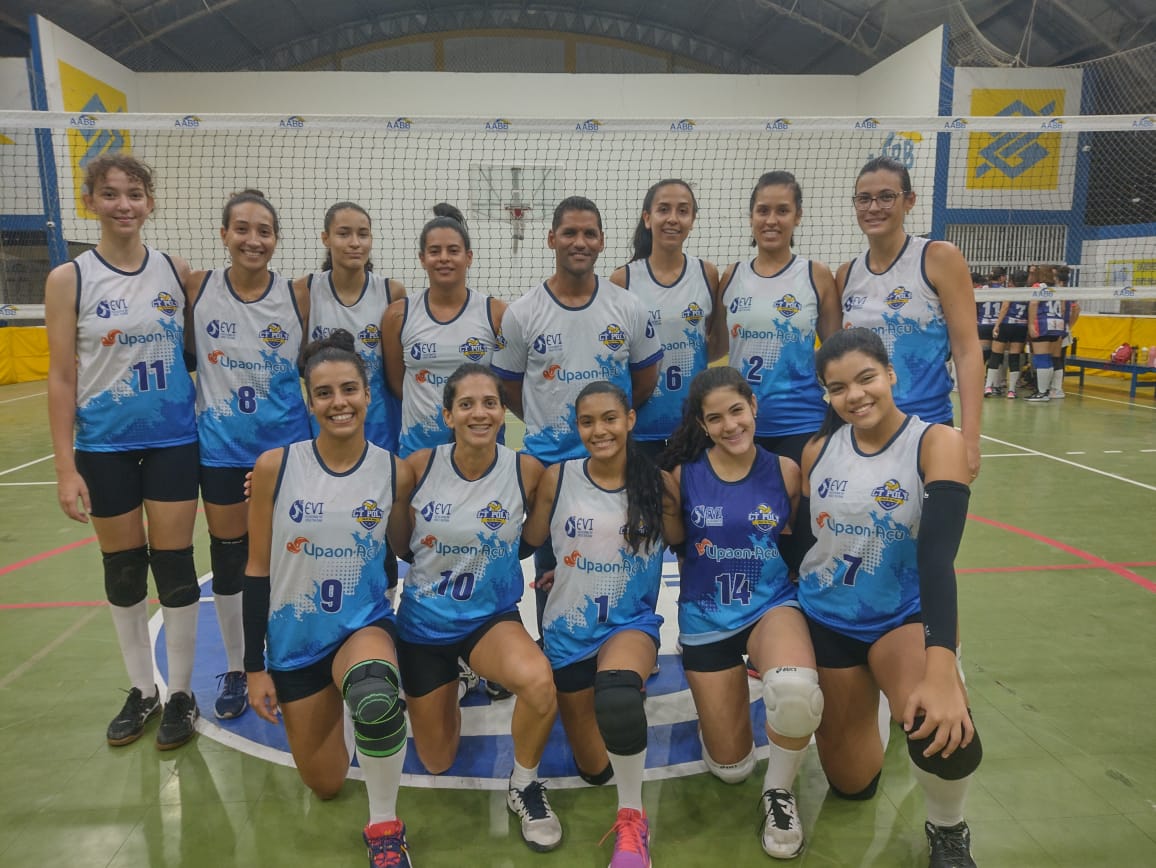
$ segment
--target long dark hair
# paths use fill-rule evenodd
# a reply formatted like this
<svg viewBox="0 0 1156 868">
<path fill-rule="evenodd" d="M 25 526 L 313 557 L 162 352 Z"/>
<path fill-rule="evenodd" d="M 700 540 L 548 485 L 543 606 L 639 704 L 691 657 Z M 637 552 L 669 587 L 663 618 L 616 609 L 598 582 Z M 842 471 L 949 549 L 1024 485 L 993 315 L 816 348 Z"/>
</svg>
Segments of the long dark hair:
<svg viewBox="0 0 1156 868">
<path fill-rule="evenodd" d="M 457 207 L 443 201 L 433 206 L 432 211 L 436 216 L 425 224 L 419 237 L 419 252 L 424 252 L 428 235 L 433 229 L 444 228 L 451 229 L 460 235 L 465 251 L 471 251 L 470 237 L 468 233 L 466 220 L 463 214 Z"/>
<path fill-rule="evenodd" d="M 352 210 L 360 213 L 365 216 L 372 228 L 372 219 L 367 211 L 361 206 L 351 201 L 342 201 L 330 206 L 325 215 L 323 223 L 323 228 L 327 234 L 330 230 L 335 215 L 344 210 Z M 333 260 L 331 251 L 327 249 L 325 257 L 321 267 L 323 271 L 331 271 L 333 267 Z M 373 266 L 372 260 L 366 260 L 365 271 L 373 271 Z"/>
<path fill-rule="evenodd" d="M 651 255 L 653 248 L 653 233 L 646 225 L 645 221 L 641 216 L 632 238 L 633 254 L 630 260 L 632 262 L 647 258 Z M 661 188 L 667 186 L 680 186 L 686 189 L 690 196 L 694 217 L 698 212 L 698 204 L 692 188 L 688 182 L 675 178 L 668 178 L 659 181 L 650 187 L 645 195 L 642 207 L 643 213 L 650 213 L 656 193 Z"/>
<path fill-rule="evenodd" d="M 829 363 L 851 352 L 857 351 L 877 361 L 886 368 L 891 363 L 882 338 L 870 328 L 856 327 L 837 331 L 825 340 L 815 354 L 815 368 L 818 379 L 825 387 L 825 372 Z M 813 439 L 817 439 L 829 436 L 846 423 L 829 403 L 823 423 Z"/>
<path fill-rule="evenodd" d="M 222 213 L 222 227 L 228 229 L 231 221 L 232 211 L 235 207 L 245 203 L 254 203 L 266 209 L 271 214 L 275 238 L 280 238 L 280 225 L 277 211 L 262 191 L 252 188 L 247 188 L 239 192 L 232 194 L 225 204 Z"/>
<path fill-rule="evenodd" d="M 881 171 L 888 171 L 897 175 L 901 182 L 901 193 L 905 195 L 912 193 L 912 183 L 908 169 L 904 164 L 892 157 L 882 155 L 873 158 L 864 164 L 856 178 L 856 187 L 859 178 L 866 174 Z"/>
<path fill-rule="evenodd" d="M 661 473 L 656 465 L 639 449 L 632 436 L 628 433 L 626 442 L 625 487 L 627 498 L 627 512 L 625 526 L 625 539 L 632 552 L 637 553 L 644 544 L 655 544 L 661 539 L 662 527 L 664 488 Z M 575 400 L 575 408 L 579 406 L 584 399 L 595 394 L 607 394 L 613 396 L 626 413 L 631 409 L 630 402 L 625 392 L 618 386 L 607 381 L 593 381 L 583 388 Z"/>
<path fill-rule="evenodd" d="M 801 186 L 794 175 L 790 171 L 776 170 L 767 172 L 760 176 L 754 187 L 750 196 L 748 214 L 752 216 L 758 194 L 764 188 L 770 186 L 786 186 L 793 191 L 796 210 L 802 212 L 803 196 Z M 749 244 L 754 247 L 757 243 L 753 236 Z M 792 231 L 791 244 L 793 246 L 794 239 Z"/>
<path fill-rule="evenodd" d="M 467 362 L 460 365 L 447 379 L 443 389 L 443 406 L 445 410 L 452 411 L 459 382 L 467 377 L 476 375 L 486 377 L 492 380 L 495 386 L 500 403 L 503 408 L 507 406 L 506 394 L 502 380 L 490 367 L 472 362 Z"/>
<path fill-rule="evenodd" d="M 355 350 L 354 336 L 347 330 L 338 328 L 329 333 L 326 337 L 310 342 L 303 350 L 301 356 L 302 372 L 308 392 L 310 376 L 314 369 L 323 362 L 347 362 L 355 366 L 364 385 L 368 388 L 368 379 L 365 362 Z"/>
<path fill-rule="evenodd" d="M 734 389 L 745 401 L 754 401 L 754 394 L 746 379 L 734 368 L 727 366 L 717 366 L 705 369 L 695 376 L 690 384 L 681 422 L 672 435 L 666 448 L 659 459 L 659 466 L 664 470 L 671 470 L 677 466 L 695 461 L 707 449 L 713 444 L 703 425 L 703 403 L 706 397 L 715 390 L 725 388 Z"/>
</svg>

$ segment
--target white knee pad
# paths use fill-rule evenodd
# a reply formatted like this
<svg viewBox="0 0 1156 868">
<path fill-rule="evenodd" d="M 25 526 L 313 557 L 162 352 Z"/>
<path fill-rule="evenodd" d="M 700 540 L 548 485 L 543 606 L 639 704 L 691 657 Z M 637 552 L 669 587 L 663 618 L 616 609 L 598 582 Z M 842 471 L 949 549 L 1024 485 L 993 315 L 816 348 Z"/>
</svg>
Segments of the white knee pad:
<svg viewBox="0 0 1156 868">
<path fill-rule="evenodd" d="M 730 784 L 737 784 L 746 780 L 754 770 L 756 763 L 756 749 L 753 743 L 749 752 L 745 757 L 736 763 L 727 765 L 720 764 L 714 761 L 710 755 L 704 741 L 700 729 L 699 734 L 702 758 L 711 773 L 724 782 Z"/>
<path fill-rule="evenodd" d="M 791 738 L 802 738 L 811 736 L 819 725 L 824 705 L 823 695 L 819 686 L 817 671 L 809 668 L 781 667 L 765 673 L 762 680 L 767 722 L 770 728 L 781 735 Z"/>
</svg>

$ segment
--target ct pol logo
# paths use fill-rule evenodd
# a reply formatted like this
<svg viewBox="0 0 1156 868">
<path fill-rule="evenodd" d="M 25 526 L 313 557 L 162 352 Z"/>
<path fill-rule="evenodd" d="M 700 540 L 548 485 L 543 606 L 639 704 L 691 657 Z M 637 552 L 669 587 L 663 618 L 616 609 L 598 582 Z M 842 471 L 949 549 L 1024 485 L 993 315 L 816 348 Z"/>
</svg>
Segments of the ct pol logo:
<svg viewBox="0 0 1156 868">
<path fill-rule="evenodd" d="M 667 553 L 657 611 L 665 619 L 661 630 L 660 671 L 646 681 L 649 729 L 645 779 L 653 781 L 705 773 L 697 733 L 697 717 L 676 648 L 678 577 L 676 561 Z M 510 733 L 514 699 L 492 700 L 480 689 L 474 689 L 462 701 L 461 743 L 455 763 L 443 774 L 435 777 L 424 770 L 411 743 L 407 753 L 402 784 L 408 787 L 505 791 L 513 761 L 513 746 Z M 228 665 L 213 608 L 209 575 L 202 578 L 202 594 L 192 686 L 203 714 L 196 725 L 201 738 L 208 738 L 237 751 L 287 767 L 294 765 L 283 726 L 263 722 L 251 709 L 233 720 L 216 720 L 211 709 L 218 689 L 216 673 L 226 672 Z M 584 787 L 560 723 L 555 720 L 539 770 L 553 789 Z M 168 671 L 163 624 L 159 611 L 149 623 L 161 690 L 166 689 Z M 760 683 L 751 680 L 751 714 L 760 758 L 767 754 Z M 521 601 L 522 621 L 535 636 L 534 594 L 526 592 Z M 532 560 L 522 563 L 527 584 L 533 577 Z M 325 599 L 319 587 L 313 604 L 320 609 Z M 355 763 L 348 772 L 351 778 L 364 779 Z M 407 566 L 400 564 L 403 577 Z"/>
</svg>

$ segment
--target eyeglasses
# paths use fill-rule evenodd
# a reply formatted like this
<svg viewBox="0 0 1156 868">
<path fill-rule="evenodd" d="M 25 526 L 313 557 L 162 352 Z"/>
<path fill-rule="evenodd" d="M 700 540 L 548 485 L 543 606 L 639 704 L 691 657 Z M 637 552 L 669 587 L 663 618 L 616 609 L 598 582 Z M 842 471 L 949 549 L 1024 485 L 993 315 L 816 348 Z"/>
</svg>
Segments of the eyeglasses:
<svg viewBox="0 0 1156 868">
<path fill-rule="evenodd" d="M 864 193 L 855 194 L 851 199 L 856 211 L 868 211 L 873 203 L 877 203 L 880 209 L 885 211 L 891 210 L 899 199 L 907 195 L 906 191 L 900 192 L 885 190 L 874 196 Z"/>
</svg>

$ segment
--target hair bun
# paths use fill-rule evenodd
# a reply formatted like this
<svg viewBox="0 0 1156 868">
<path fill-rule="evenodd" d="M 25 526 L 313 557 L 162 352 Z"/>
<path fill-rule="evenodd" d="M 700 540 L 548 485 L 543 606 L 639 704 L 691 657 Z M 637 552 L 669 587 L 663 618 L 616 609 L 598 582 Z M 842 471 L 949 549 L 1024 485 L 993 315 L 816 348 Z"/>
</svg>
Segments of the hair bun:
<svg viewBox="0 0 1156 868">
<path fill-rule="evenodd" d="M 324 339 L 320 342 L 325 346 L 330 346 L 353 352 L 355 348 L 355 342 L 354 337 L 349 331 L 339 328 L 334 330 Z"/>
<path fill-rule="evenodd" d="M 466 222 L 464 215 L 456 206 L 446 202 L 442 202 L 433 206 L 432 211 L 436 217 L 447 217 L 456 221 L 465 226 Z"/>
</svg>

